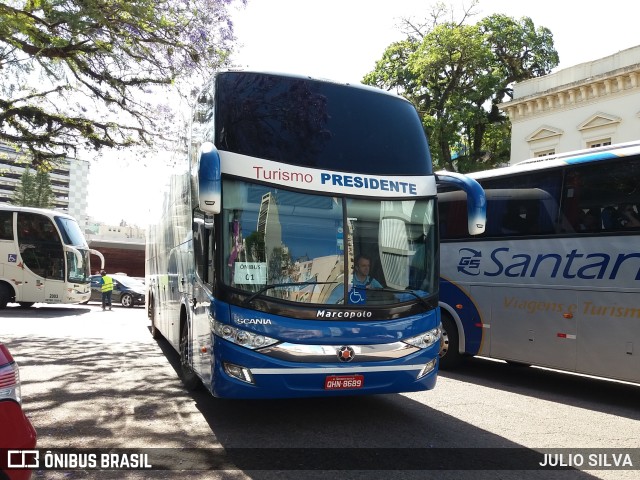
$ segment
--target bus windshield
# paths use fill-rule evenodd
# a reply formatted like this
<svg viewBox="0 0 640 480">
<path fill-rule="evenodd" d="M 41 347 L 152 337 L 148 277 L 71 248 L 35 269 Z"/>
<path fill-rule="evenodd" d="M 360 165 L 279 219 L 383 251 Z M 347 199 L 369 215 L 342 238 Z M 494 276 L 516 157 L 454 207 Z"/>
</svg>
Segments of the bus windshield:
<svg viewBox="0 0 640 480">
<path fill-rule="evenodd" d="M 73 252 L 67 252 L 66 256 L 68 271 L 67 280 L 71 282 L 80 283 L 89 283 L 91 274 L 90 267 L 90 254 L 88 250 L 88 246 L 84 236 L 76 220 L 71 218 L 56 216 L 55 221 L 60 231 L 65 244 L 76 247 L 80 252 L 82 259 L 80 261 Z"/>
<path fill-rule="evenodd" d="M 234 180 L 225 180 L 223 184 L 223 214 L 224 282 L 229 286 L 266 297 L 301 303 L 326 304 L 389 304 L 420 301 L 424 297 L 437 293 L 436 234 L 434 227 L 434 199 L 401 200 L 355 199 L 296 192 Z M 363 285 L 354 279 L 354 261 L 364 255 L 369 263 L 368 280 L 364 281 L 366 291 L 354 292 L 354 286 Z"/>
<path fill-rule="evenodd" d="M 78 283 L 89 283 L 91 274 L 90 267 L 90 254 L 88 249 L 78 249 L 81 255 L 82 259 L 81 263 L 79 262 L 77 257 L 74 252 L 66 252 L 68 271 L 67 281 Z"/>
<path fill-rule="evenodd" d="M 85 238 L 76 220 L 71 218 L 56 216 L 55 219 L 57 225 L 60 231 L 65 244 L 86 249 L 88 248 Z"/>
</svg>

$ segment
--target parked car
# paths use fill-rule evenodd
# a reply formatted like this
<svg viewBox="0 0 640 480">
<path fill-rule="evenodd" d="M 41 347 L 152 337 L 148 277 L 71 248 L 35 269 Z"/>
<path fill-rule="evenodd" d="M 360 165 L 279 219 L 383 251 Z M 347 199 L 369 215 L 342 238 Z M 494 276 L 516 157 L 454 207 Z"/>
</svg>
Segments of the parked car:
<svg viewBox="0 0 640 480">
<path fill-rule="evenodd" d="M 135 305 L 145 306 L 145 288 L 144 284 L 135 278 L 117 274 L 108 274 L 113 280 L 114 287 L 112 295 L 112 304 L 119 303 L 125 307 L 132 307 Z M 102 303 L 102 294 L 100 280 L 102 275 L 91 275 L 91 296 L 89 301 Z"/>
<path fill-rule="evenodd" d="M 20 381 L 18 365 L 12 357 L 6 345 L 0 343 L 0 451 L 7 449 L 35 449 L 37 442 L 37 435 L 33 426 L 22 410 Z M 0 466 L 0 478 L 12 480 L 26 480 L 31 478 L 32 470 L 3 470 Z"/>
</svg>

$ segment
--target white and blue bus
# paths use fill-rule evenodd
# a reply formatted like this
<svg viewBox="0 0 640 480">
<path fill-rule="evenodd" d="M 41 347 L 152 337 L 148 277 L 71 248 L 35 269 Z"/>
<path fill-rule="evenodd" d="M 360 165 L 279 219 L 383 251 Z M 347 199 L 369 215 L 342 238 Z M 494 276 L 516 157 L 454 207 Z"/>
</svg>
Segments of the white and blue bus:
<svg viewBox="0 0 640 480">
<path fill-rule="evenodd" d="M 640 141 L 531 159 L 512 166 L 471 174 L 485 189 L 487 204 L 486 232 L 472 239 L 462 227 L 465 217 L 463 192 L 448 188 L 441 189 L 438 196 L 442 262 L 440 291 L 444 333 L 441 367 L 456 366 L 466 354 L 489 357 L 520 365 L 532 365 L 640 383 L 640 150 Z"/>
<path fill-rule="evenodd" d="M 431 389 L 436 382 L 440 343 L 440 315 L 438 305 L 438 238 L 436 220 L 436 185 L 428 145 L 416 109 L 404 98 L 370 87 L 341 84 L 298 76 L 242 71 L 227 71 L 216 74 L 200 93 L 193 113 L 188 160 L 172 175 L 159 220 L 148 229 L 146 261 L 147 307 L 153 335 L 162 335 L 181 356 L 181 377 L 187 389 L 203 385 L 217 398 L 276 398 L 386 393 Z M 439 180 L 461 184 L 470 192 L 471 228 L 475 234 L 484 228 L 484 195 L 478 184 L 461 176 L 445 175 Z M 365 255 L 369 261 L 371 282 L 353 285 L 354 258 Z"/>
<path fill-rule="evenodd" d="M 4 308 L 10 303 L 17 303 L 25 309 L 36 303 L 61 304 L 86 302 L 90 296 L 90 253 L 97 255 L 104 267 L 104 258 L 100 252 L 90 249 L 79 225 L 73 217 L 60 211 L 8 205 L 0 205 L 0 309 Z"/>
</svg>

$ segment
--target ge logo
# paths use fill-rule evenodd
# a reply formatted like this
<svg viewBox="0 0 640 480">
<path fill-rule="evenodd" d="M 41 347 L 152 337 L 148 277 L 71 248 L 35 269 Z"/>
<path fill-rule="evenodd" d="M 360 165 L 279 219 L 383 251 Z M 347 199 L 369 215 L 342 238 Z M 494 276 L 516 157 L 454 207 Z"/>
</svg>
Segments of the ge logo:
<svg viewBox="0 0 640 480">
<path fill-rule="evenodd" d="M 480 267 L 481 253 L 482 252 L 467 248 L 464 248 L 459 251 L 461 258 L 458 265 L 457 270 L 462 273 L 473 276 L 476 276 L 480 274 Z"/>
</svg>

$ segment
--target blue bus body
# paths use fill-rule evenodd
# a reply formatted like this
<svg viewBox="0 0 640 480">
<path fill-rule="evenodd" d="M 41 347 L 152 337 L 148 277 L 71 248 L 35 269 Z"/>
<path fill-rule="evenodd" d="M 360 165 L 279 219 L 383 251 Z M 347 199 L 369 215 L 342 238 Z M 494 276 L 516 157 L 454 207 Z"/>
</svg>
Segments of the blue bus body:
<svg viewBox="0 0 640 480">
<path fill-rule="evenodd" d="M 189 158 L 170 179 L 159 221 L 149 227 L 146 258 L 147 306 L 154 335 L 163 335 L 181 356 L 181 377 L 187 389 L 203 384 L 215 397 L 255 399 L 392 393 L 432 389 L 436 383 L 440 338 L 440 311 L 438 307 L 438 238 L 435 210 L 436 180 L 432 170 L 428 146 L 417 113 L 405 99 L 376 89 L 271 73 L 229 71 L 219 73 L 203 89 L 194 110 Z M 483 197 L 475 182 L 461 180 L 473 200 L 474 224 L 482 230 Z M 371 288 L 372 278 L 362 285 L 355 280 L 354 261 L 365 257 L 370 260 L 371 272 L 382 288 Z"/>
<path fill-rule="evenodd" d="M 395 351 L 404 347 L 398 342 L 389 343 L 389 338 L 404 338 L 435 328 L 439 323 L 438 309 L 434 309 L 427 315 L 417 315 L 394 321 L 360 322 L 356 320 L 339 322 L 309 321 L 301 325 L 298 319 L 281 316 L 269 316 L 270 324 L 255 329 L 286 344 L 306 346 L 305 362 L 301 364 L 293 354 L 273 356 L 267 353 L 249 350 L 216 336 L 213 350 L 218 357 L 212 363 L 214 369 L 211 390 L 214 396 L 240 398 L 285 398 L 316 396 L 330 396 L 375 393 L 391 393 L 424 390 L 434 388 L 436 381 L 436 369 L 418 379 L 418 374 L 438 356 L 440 342 L 436 342 L 430 347 L 393 361 L 368 358 L 366 348 L 372 349 L 377 345 L 390 345 Z M 323 387 L 328 376 L 350 376 L 358 374 L 366 377 L 362 387 L 328 390 Z M 222 367 L 224 361 L 249 368 L 255 380 L 255 385 L 235 379 L 229 380 Z M 216 308 L 224 311 L 218 316 L 229 315 L 235 319 L 253 318 L 257 314 L 253 311 L 223 304 Z M 348 345 L 357 350 L 355 361 L 347 363 L 341 362 L 335 352 L 335 348 L 326 345 L 339 346 Z M 316 361 L 308 362 L 314 356 Z"/>
</svg>

